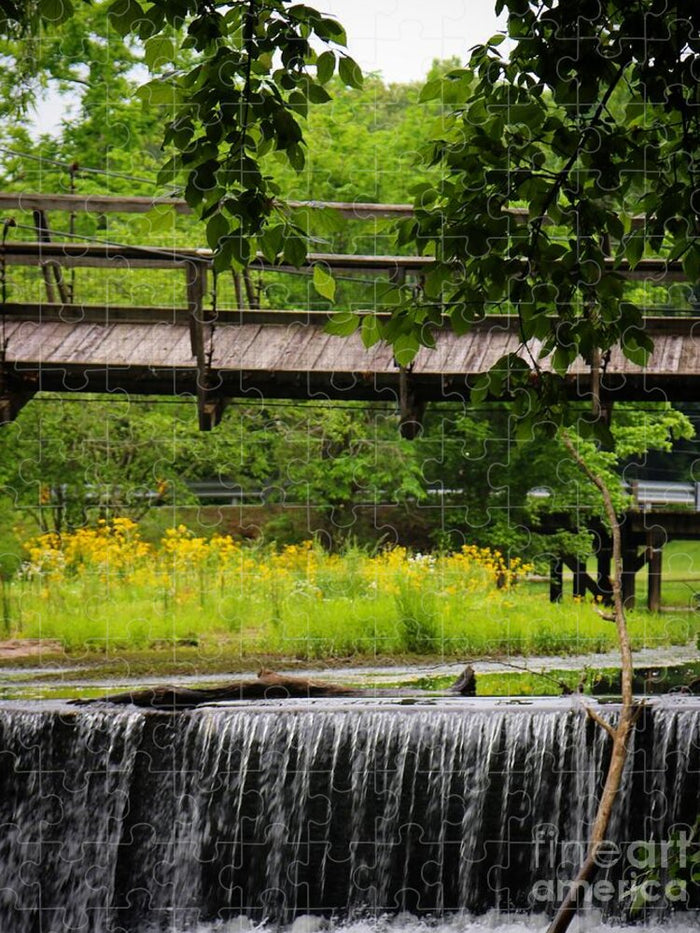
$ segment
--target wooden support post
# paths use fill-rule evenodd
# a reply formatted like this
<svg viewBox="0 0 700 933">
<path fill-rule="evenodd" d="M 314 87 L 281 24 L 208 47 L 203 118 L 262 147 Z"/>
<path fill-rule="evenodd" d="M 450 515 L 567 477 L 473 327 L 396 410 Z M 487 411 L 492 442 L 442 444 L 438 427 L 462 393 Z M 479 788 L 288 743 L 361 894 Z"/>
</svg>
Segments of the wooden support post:
<svg viewBox="0 0 700 933">
<path fill-rule="evenodd" d="M 426 405 L 425 401 L 418 399 L 410 384 L 410 369 L 400 366 L 399 379 L 400 432 L 402 437 L 409 440 L 415 439 L 422 432 L 422 422 Z"/>
<path fill-rule="evenodd" d="M 65 283 L 60 263 L 54 258 L 41 263 L 41 268 L 47 292 L 47 298 L 50 303 L 55 303 L 55 296 L 51 274 L 52 272 L 60 299 L 65 305 L 71 302 L 71 296 L 69 290 Z M 51 238 L 47 215 L 44 210 L 33 210 L 34 221 L 37 233 L 37 238 L 40 243 L 51 243 Z"/>
<path fill-rule="evenodd" d="M 400 267 L 396 267 L 390 271 L 389 276 L 389 280 L 392 285 L 399 286 L 405 284 L 406 278 L 406 270 Z"/>
<path fill-rule="evenodd" d="M 550 565 L 550 583 L 549 596 L 550 602 L 561 602 L 563 595 L 563 560 L 559 557 L 552 559 Z"/>
<path fill-rule="evenodd" d="M 187 300 L 189 315 L 190 338 L 192 353 L 196 360 L 197 376 L 196 395 L 197 399 L 199 428 L 203 431 L 210 431 L 220 420 L 220 407 L 209 396 L 210 376 L 205 344 L 204 297 L 206 290 L 206 269 L 203 263 L 188 263 L 186 267 L 187 273 Z"/>
<path fill-rule="evenodd" d="M 40 266 L 46 289 L 48 303 L 55 303 L 56 299 L 50 272 L 48 265 L 46 263 L 42 262 Z"/>
<path fill-rule="evenodd" d="M 650 612 L 660 612 L 661 602 L 662 558 L 662 552 L 664 537 L 660 529 L 656 528 L 648 530 L 647 536 L 648 583 L 647 606 Z"/>
<path fill-rule="evenodd" d="M 604 602 L 608 605 L 612 603 L 611 566 L 612 555 L 610 548 L 601 546 L 598 552 L 597 559 L 597 585 Z"/>
<path fill-rule="evenodd" d="M 627 546 L 623 548 L 622 557 L 622 598 L 625 608 L 632 609 L 635 605 L 636 575 L 638 568 L 638 556 L 636 547 Z"/>
<path fill-rule="evenodd" d="M 573 578 L 573 596 L 576 598 L 584 598 L 586 589 L 586 566 L 585 562 L 579 559 L 572 560 Z"/>
<path fill-rule="evenodd" d="M 0 426 L 14 421 L 21 410 L 33 397 L 35 392 L 31 390 L 17 390 L 8 388 L 3 373 L 0 383 Z"/>
<path fill-rule="evenodd" d="M 248 266 L 243 271 L 243 279 L 247 296 L 249 307 L 252 310 L 259 310 L 260 306 L 258 295 L 256 293 Z"/>
<path fill-rule="evenodd" d="M 236 305 L 238 310 L 244 310 L 244 305 L 241 281 L 241 277 L 239 273 L 232 269 L 232 275 L 236 299 Z"/>
<path fill-rule="evenodd" d="M 50 236 L 47 228 L 47 224 L 45 212 L 37 209 L 33 211 L 34 222 L 37 234 L 37 238 L 39 242 L 46 242 L 50 241 Z M 55 303 L 56 298 L 52 279 L 48 264 L 42 261 L 40 266 L 46 290 L 48 303 Z"/>
</svg>

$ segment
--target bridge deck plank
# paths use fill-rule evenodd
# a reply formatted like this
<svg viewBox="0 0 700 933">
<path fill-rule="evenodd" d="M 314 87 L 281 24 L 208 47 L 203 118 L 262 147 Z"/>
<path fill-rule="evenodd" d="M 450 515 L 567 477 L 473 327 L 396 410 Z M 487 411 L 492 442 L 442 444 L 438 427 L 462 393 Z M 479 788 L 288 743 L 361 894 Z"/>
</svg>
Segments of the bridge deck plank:
<svg viewBox="0 0 700 933">
<path fill-rule="evenodd" d="M 42 373 L 41 385 L 61 389 L 60 372 L 71 371 L 76 388 L 92 383 L 89 391 L 103 391 L 105 383 L 129 391 L 191 392 L 196 368 L 186 318 L 181 315 L 175 325 L 162 320 L 133 322 L 113 321 L 106 310 L 101 323 L 94 315 L 85 321 L 57 320 L 52 310 L 51 320 L 21 320 L 16 313 L 6 319 L 7 359 L 20 383 Z M 251 314 L 242 324 L 217 322 L 213 335 L 213 368 L 221 372 L 224 394 L 246 390 L 297 398 L 328 393 L 337 397 L 372 399 L 395 396 L 399 371 L 390 348 L 380 343 L 366 350 L 358 332 L 345 339 L 324 332 L 324 318 L 305 324 L 298 315 L 280 316 L 284 323 L 257 323 Z M 612 353 L 605 380 L 605 391 L 646 398 L 653 389 L 658 398 L 671 391 L 673 398 L 695 398 L 700 377 L 700 326 L 697 321 L 679 320 L 650 322 L 649 329 L 656 349 L 645 369 L 630 363 L 617 348 Z M 518 350 L 519 338 L 514 321 L 496 319 L 483 322 L 468 335 L 458 337 L 448 329 L 439 335 L 436 350 L 420 349 L 410 377 L 425 398 L 446 398 L 463 396 L 467 377 L 490 368 L 501 355 Z M 586 392 L 589 377 L 585 361 L 579 360 L 570 368 L 572 391 Z M 210 348 L 210 330 L 206 327 L 205 347 Z M 275 320 L 274 312 L 266 312 L 265 320 Z M 533 341 L 533 355 L 539 349 Z"/>
<path fill-rule="evenodd" d="M 189 365 L 193 362 L 185 336 L 189 328 L 183 324 L 170 325 L 164 322 L 108 324 L 16 321 L 8 323 L 8 359 L 74 362 L 130 362 L 160 365 L 166 360 L 172 365 Z M 309 369 L 355 372 L 396 370 L 391 350 L 381 344 L 366 350 L 358 334 L 345 339 L 327 334 L 317 325 L 219 325 L 214 332 L 215 359 L 219 365 L 239 368 L 290 371 Z M 481 372 L 493 365 L 499 357 L 518 348 L 519 339 L 515 332 L 504 330 L 473 333 L 459 337 L 449 332 L 441 335 L 436 350 L 420 349 L 414 365 L 414 373 L 431 374 Z M 697 373 L 700 360 L 700 341 L 680 336 L 663 335 L 656 338 L 655 350 L 646 368 L 647 372 Z M 611 355 L 611 367 L 618 372 L 640 372 L 642 368 L 628 361 L 616 348 Z M 571 366 L 571 373 L 586 373 L 587 367 L 581 359 Z M 537 342 L 532 342 L 533 353 L 537 353 Z"/>
<path fill-rule="evenodd" d="M 261 334 L 264 325 L 243 325 L 235 327 L 227 328 L 221 327 L 217 329 L 215 336 L 215 358 L 220 361 L 217 365 L 223 368 L 240 369 L 246 368 L 250 349 Z"/>
</svg>

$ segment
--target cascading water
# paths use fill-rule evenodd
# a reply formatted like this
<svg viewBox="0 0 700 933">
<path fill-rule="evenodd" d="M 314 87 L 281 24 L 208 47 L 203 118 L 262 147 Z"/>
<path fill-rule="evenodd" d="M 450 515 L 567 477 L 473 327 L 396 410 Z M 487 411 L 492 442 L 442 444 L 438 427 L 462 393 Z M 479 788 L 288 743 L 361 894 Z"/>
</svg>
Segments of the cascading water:
<svg viewBox="0 0 700 933">
<path fill-rule="evenodd" d="M 0 710 L 0 929 L 18 933 L 43 930 L 139 931 L 149 926 L 179 930 L 200 920 L 244 915 L 284 922 L 309 912 L 353 917 L 363 912 L 546 909 L 558 898 L 557 878 L 570 876 L 578 865 L 595 809 L 609 744 L 605 732 L 567 701 L 516 706 L 455 699 L 429 706 L 327 700 L 306 705 L 272 703 L 171 714 L 126 710 L 7 705 Z M 611 834 L 623 847 L 635 841 L 667 840 L 674 826 L 694 824 L 700 792 L 700 707 L 692 702 L 656 704 L 640 721 Z M 618 891 L 630 881 L 630 862 L 620 853 L 601 874 L 617 894 L 600 908 L 619 910 Z"/>
</svg>

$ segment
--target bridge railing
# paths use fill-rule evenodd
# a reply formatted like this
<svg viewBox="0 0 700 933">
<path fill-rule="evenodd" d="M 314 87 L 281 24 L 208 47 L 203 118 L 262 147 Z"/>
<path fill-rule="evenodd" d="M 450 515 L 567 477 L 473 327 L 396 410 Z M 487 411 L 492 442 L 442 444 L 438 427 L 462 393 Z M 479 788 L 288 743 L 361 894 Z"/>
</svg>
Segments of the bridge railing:
<svg viewBox="0 0 700 933">
<path fill-rule="evenodd" d="M 24 268 L 24 276 L 7 276 L 11 305 L 35 306 L 79 304 L 84 308 L 99 307 L 138 309 L 148 318 L 158 318 L 158 310 L 192 309 L 193 293 L 201 293 L 201 303 L 218 312 L 295 307 L 328 312 L 332 306 L 313 291 L 310 275 L 317 264 L 333 272 L 339 282 L 337 306 L 346 310 L 375 309 L 382 306 L 382 288 L 410 280 L 418 285 L 434 261 L 431 257 L 323 252 L 312 252 L 300 268 L 258 257 L 246 271 L 211 277 L 212 251 L 173 245 L 146 245 L 113 242 L 119 227 L 87 239 L 74 232 L 76 215 L 145 214 L 172 210 L 173 217 L 193 213 L 185 201 L 175 199 L 72 194 L 45 194 L 0 192 L 0 209 L 21 213 L 20 224 L 15 230 L 5 230 L 4 262 L 7 267 Z M 689 289 L 679 262 L 667 263 L 662 259 L 644 259 L 632 270 L 624 262 L 616 269 L 634 284 L 644 286 L 655 309 L 690 313 Z M 322 214 L 329 211 L 352 221 L 396 219 L 411 215 L 412 205 L 339 202 L 292 201 L 287 204 L 293 210 Z M 52 230 L 48 212 L 59 212 L 69 217 L 68 230 Z M 526 212 L 516 209 L 511 212 L 516 219 L 526 220 Z M 172 272 L 185 269 L 184 290 L 181 276 L 174 279 Z M 76 279 L 76 269 L 82 269 L 79 283 Z M 615 266 L 612 256 L 605 264 Z"/>
<path fill-rule="evenodd" d="M 167 206 L 176 215 L 188 212 L 185 202 L 102 196 L 0 193 L 0 207 L 21 212 L 20 226 L 3 223 L 0 253 L 4 319 L 75 323 L 161 322 L 188 324 L 195 375 L 200 427 L 206 430 L 219 422 L 223 393 L 215 395 L 216 374 L 212 372 L 213 323 L 258 324 L 324 323 L 328 314 L 338 309 L 376 314 L 388 309 L 387 292 L 407 282 L 417 290 L 435 260 L 428 256 L 416 256 L 311 252 L 298 268 L 284 261 L 258 256 L 248 269 L 213 275 L 213 251 L 178 245 L 148 245 L 116 242 L 72 233 L 75 213 L 144 213 Z M 680 281 L 686 299 L 691 293 L 680 263 L 644 258 L 633 268 L 608 256 L 605 265 L 630 280 L 631 287 L 642 286 L 676 307 L 675 283 Z M 404 216 L 410 211 L 409 205 L 377 205 L 334 202 L 292 202 L 295 209 L 332 210 L 355 220 Z M 396 363 L 403 424 L 420 423 L 420 403 L 411 401 L 406 372 Z M 339 284 L 335 305 L 314 292 L 312 272 L 319 265 L 333 272 Z M 71 219 L 58 242 L 49 221 L 49 211 L 66 211 Z M 498 305 L 482 326 L 502 331 L 511 325 Z M 8 402 L 10 418 L 26 396 L 25 384 Z M 649 324 L 662 334 L 670 322 L 663 320 Z M 78 280 L 75 270 L 83 270 L 89 277 Z M 364 355 L 353 371 L 363 372 Z M 253 278 L 264 273 L 266 296 L 260 279 Z M 522 212 L 514 211 L 516 219 L 526 217 Z M 5 418 L 0 397 L 0 421 Z"/>
</svg>

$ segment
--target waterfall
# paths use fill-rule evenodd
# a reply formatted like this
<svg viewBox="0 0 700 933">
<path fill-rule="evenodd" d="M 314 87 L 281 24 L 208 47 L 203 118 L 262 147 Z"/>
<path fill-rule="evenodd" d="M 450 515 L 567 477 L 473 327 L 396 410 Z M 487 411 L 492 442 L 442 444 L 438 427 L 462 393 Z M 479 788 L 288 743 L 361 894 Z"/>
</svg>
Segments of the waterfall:
<svg viewBox="0 0 700 933">
<path fill-rule="evenodd" d="M 0 929 L 20 933 L 67 928 L 97 933 L 158 928 L 179 929 L 198 921 L 239 915 L 284 922 L 307 912 L 352 917 L 368 912 L 547 909 L 557 900 L 556 881 L 577 867 L 594 813 L 609 750 L 607 734 L 570 701 L 513 705 L 456 700 L 427 705 L 324 700 L 307 704 L 262 703 L 180 713 L 7 704 L 0 708 Z M 694 824 L 700 793 L 700 709 L 696 703 L 667 701 L 648 709 L 640 721 L 614 818 L 613 835 L 622 848 L 637 841 L 666 841 L 674 828 Z M 630 866 L 622 855 L 602 873 L 615 886 L 629 877 Z M 600 908 L 618 910 L 617 900 Z"/>
</svg>

